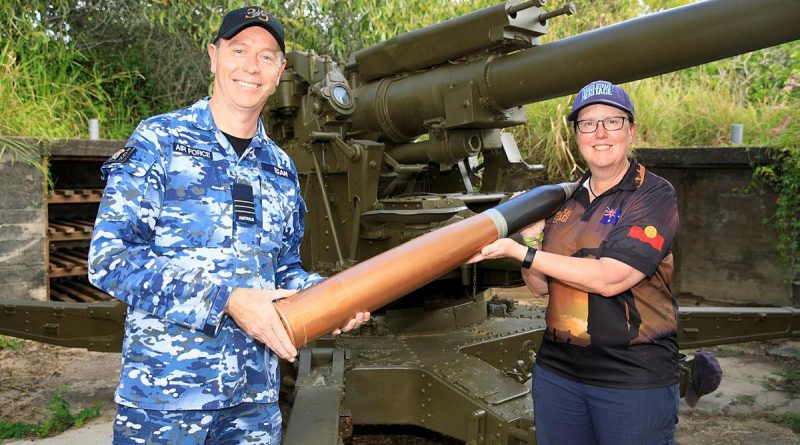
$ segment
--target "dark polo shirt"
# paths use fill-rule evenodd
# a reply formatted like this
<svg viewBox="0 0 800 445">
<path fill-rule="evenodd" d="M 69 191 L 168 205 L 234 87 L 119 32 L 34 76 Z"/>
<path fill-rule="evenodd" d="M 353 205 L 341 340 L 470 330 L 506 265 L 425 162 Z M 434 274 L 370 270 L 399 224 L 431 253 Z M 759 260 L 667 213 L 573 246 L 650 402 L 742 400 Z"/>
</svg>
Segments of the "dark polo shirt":
<svg viewBox="0 0 800 445">
<path fill-rule="evenodd" d="M 537 364 L 562 376 L 593 385 L 629 389 L 662 387 L 678 382 L 677 305 L 670 290 L 673 268 L 672 241 L 678 229 L 678 216 L 675 190 L 669 182 L 647 170 L 633 160 L 629 169 L 619 184 L 598 197 L 590 204 L 587 188 L 580 188 L 546 223 L 543 251 L 582 258 L 609 257 L 620 261 L 644 273 L 645 278 L 631 289 L 611 297 L 585 292 L 553 278 L 548 278 L 549 300 L 546 317 L 547 327 L 537 358 Z M 590 177 L 588 173 L 579 181 L 582 185 Z"/>
</svg>

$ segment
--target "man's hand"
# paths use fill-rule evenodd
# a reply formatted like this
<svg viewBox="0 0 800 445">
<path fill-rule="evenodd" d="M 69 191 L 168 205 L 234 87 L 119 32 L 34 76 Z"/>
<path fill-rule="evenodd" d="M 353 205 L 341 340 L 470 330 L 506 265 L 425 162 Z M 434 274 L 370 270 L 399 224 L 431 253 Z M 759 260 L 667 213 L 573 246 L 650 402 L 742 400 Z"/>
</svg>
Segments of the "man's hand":
<svg viewBox="0 0 800 445">
<path fill-rule="evenodd" d="M 282 289 L 272 290 L 244 288 L 236 288 L 231 294 L 225 311 L 243 331 L 258 341 L 263 343 L 280 357 L 291 362 L 295 359 L 297 352 L 274 307 L 273 301 L 278 299 L 288 297 L 298 291 Z"/>
<path fill-rule="evenodd" d="M 343 327 L 335 329 L 332 333 L 334 335 L 338 335 L 344 332 L 350 331 L 359 327 L 364 323 L 369 320 L 370 316 L 370 312 L 359 312 L 355 314 L 353 318 L 348 321 Z"/>
</svg>

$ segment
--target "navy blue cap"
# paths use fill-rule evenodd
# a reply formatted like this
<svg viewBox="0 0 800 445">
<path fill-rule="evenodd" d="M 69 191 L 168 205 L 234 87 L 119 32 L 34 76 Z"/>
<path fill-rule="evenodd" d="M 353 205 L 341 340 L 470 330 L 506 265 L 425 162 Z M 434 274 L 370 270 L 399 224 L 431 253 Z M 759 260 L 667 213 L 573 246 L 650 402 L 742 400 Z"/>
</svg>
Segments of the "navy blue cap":
<svg viewBox="0 0 800 445">
<path fill-rule="evenodd" d="M 598 80 L 590 83 L 582 88 L 575 97 L 572 109 L 567 118 L 570 121 L 576 121 L 580 110 L 589 105 L 596 104 L 604 104 L 616 107 L 626 112 L 633 118 L 634 114 L 634 107 L 629 96 L 622 88 L 607 81 Z"/>
<path fill-rule="evenodd" d="M 686 391 L 684 399 L 690 407 L 695 407 L 698 402 L 699 398 L 714 391 L 719 387 L 722 376 L 722 370 L 718 360 L 710 351 L 699 351 L 695 353 L 694 364 L 692 376 L 692 380 Z"/>
<path fill-rule="evenodd" d="M 279 44 L 281 50 L 285 53 L 284 28 L 278 19 L 260 7 L 256 6 L 248 6 L 228 12 L 224 17 L 221 25 L 213 42 L 215 42 L 220 39 L 230 39 L 245 28 L 252 26 L 260 26 L 269 31 Z"/>
</svg>

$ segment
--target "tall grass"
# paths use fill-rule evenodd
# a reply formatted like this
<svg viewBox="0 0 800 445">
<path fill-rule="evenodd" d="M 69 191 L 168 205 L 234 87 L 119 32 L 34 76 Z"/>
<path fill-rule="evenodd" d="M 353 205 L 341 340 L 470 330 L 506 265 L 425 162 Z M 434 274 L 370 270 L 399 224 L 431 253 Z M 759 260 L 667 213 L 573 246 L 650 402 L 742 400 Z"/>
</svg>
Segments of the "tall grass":
<svg viewBox="0 0 800 445">
<path fill-rule="evenodd" d="M 123 110 L 124 104 L 115 105 L 103 86 L 111 81 L 123 80 L 133 75 L 129 73 L 118 73 L 110 76 L 85 68 L 85 59 L 78 51 L 56 51 L 52 44 L 31 48 L 22 55 L 17 52 L 12 42 L 5 42 L 0 49 L 0 98 L 0 115 L 5 117 L 0 123 L 0 135 L 19 135 L 37 138 L 64 138 L 85 136 L 89 118 L 97 117 L 106 122 L 129 118 Z M 122 136 L 112 127 L 106 136 L 117 137 Z M 125 121 L 124 126 L 126 130 L 130 127 L 130 123 Z"/>
<path fill-rule="evenodd" d="M 126 19 L 120 22 L 103 1 L 32 0 L 26 8 L 16 0 L 0 0 L 0 26 L 0 69 L 0 135 L 20 135 L 38 138 L 84 137 L 89 118 L 100 118 L 102 138 L 126 138 L 140 119 L 189 103 L 198 94 L 189 86 L 202 83 L 205 77 L 187 77 L 186 73 L 205 70 L 196 57 L 205 42 L 221 19 L 221 9 L 238 6 L 238 2 L 207 0 L 155 3 L 133 1 L 123 4 Z M 746 145 L 764 145 L 784 117 L 800 110 L 787 110 L 775 91 L 800 65 L 800 44 L 795 43 L 778 50 L 769 50 L 626 85 L 637 107 L 638 147 L 710 146 L 727 144 L 732 123 L 745 124 Z M 346 1 L 328 0 L 319 3 L 318 15 L 339 16 L 338 27 L 332 24 L 324 34 L 337 43 L 325 43 L 341 55 L 357 49 L 341 45 L 378 41 L 424 21 L 433 23 L 452 17 L 459 8 L 476 9 L 488 2 L 457 3 L 457 9 L 439 1 L 426 9 L 423 2 L 361 0 L 350 4 L 359 14 L 344 13 Z M 570 178 L 582 169 L 569 126 L 564 119 L 571 104 L 571 98 L 560 98 L 527 106 L 528 125 L 515 129 L 522 152 L 530 162 L 545 164 L 552 178 Z M 686 0 L 598 0 L 593 11 L 554 21 L 544 39 L 545 43 L 632 18 L 641 14 L 690 2 Z M 312 48 L 322 31 L 311 25 L 318 21 L 292 22 L 300 5 L 272 0 L 261 2 L 270 8 L 286 13 L 292 47 Z M 340 33 L 352 33 L 352 28 L 368 35 L 358 39 L 346 38 Z M 377 17 L 397 17 L 387 22 L 373 23 Z M 171 72 L 158 67 L 177 66 Z M 175 98 L 166 93 L 181 91 Z M 88 32 L 105 33 L 87 37 Z M 96 42 L 107 39 L 105 47 Z"/>
<path fill-rule="evenodd" d="M 102 61 L 92 60 L 76 47 L 74 39 L 68 33 L 68 17 L 74 4 L 60 0 L 48 2 L 46 8 L 35 1 L 27 5 L 16 1 L 0 0 L 4 7 L 0 11 L 0 22 L 2 38 L 0 42 L 0 105 L 0 136 L 25 136 L 40 139 L 81 137 L 86 135 L 88 119 L 97 117 L 106 122 L 130 118 L 125 111 L 124 103 L 115 103 L 115 97 L 107 90 L 121 88 L 136 75 L 135 71 L 104 71 Z M 105 137 L 123 137 L 111 127 L 112 131 L 103 133 Z M 126 133 L 132 124 L 125 122 Z"/>
<path fill-rule="evenodd" d="M 755 99 L 748 97 L 748 91 L 740 88 L 734 71 L 716 71 L 698 70 L 688 77 L 686 73 L 673 73 L 622 85 L 630 95 L 635 106 L 637 132 L 633 147 L 664 147 L 721 146 L 730 145 L 731 124 L 743 124 L 745 131 L 744 144 L 748 146 L 764 146 L 770 144 L 786 119 L 799 114 L 798 101 L 791 101 L 779 90 Z M 575 146 L 572 127 L 565 119 L 571 107 L 572 97 L 563 97 L 529 105 L 526 109 L 528 125 L 514 131 L 524 156 L 531 162 L 545 164 L 549 177 L 555 180 L 574 178 L 576 172 L 583 172 L 584 166 Z M 720 73 L 727 74 L 730 78 L 722 78 Z"/>
</svg>

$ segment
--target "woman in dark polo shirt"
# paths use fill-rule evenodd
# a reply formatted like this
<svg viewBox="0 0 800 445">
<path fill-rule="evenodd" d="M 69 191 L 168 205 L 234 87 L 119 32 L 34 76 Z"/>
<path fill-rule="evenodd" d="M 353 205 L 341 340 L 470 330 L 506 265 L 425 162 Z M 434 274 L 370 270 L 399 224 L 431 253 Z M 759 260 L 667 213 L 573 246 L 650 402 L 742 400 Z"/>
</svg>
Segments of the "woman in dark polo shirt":
<svg viewBox="0 0 800 445">
<path fill-rule="evenodd" d="M 522 276 L 533 294 L 549 294 L 546 332 L 536 360 L 532 392 L 538 445 L 635 444 L 673 444 L 679 404 L 677 326 L 677 305 L 670 290 L 673 268 L 672 241 L 678 227 L 677 197 L 671 184 L 628 157 L 636 131 L 633 104 L 624 89 L 605 81 L 595 81 L 584 87 L 576 97 L 568 119 L 574 123 L 577 144 L 589 170 L 579 181 L 583 185 L 552 217 L 522 230 L 525 246 L 505 237 L 485 247 L 474 260 L 509 257 L 523 261 Z"/>
</svg>

